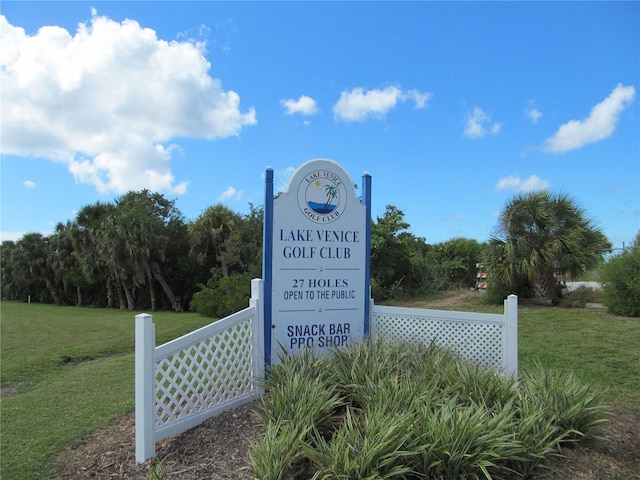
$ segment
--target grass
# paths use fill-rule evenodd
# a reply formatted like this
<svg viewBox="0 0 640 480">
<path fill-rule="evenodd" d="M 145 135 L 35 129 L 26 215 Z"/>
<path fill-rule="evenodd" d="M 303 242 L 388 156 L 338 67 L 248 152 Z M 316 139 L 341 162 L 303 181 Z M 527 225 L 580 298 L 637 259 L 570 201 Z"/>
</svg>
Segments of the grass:
<svg viewBox="0 0 640 480">
<path fill-rule="evenodd" d="M 6 480 L 52 478 L 54 466 L 52 458 L 61 448 L 77 443 L 83 436 L 134 408 L 133 356 L 134 344 L 134 315 L 139 312 L 3 302 L 0 305 L 2 346 L 0 372 L 3 393 L 0 408 L 2 427 L 0 476 Z M 595 391 L 604 391 L 604 399 L 630 410 L 640 412 L 640 323 L 637 319 L 612 316 L 603 310 L 544 307 L 519 307 L 519 335 L 520 369 L 529 369 L 539 362 L 544 368 L 564 374 L 573 373 L 578 380 L 592 383 Z M 211 320 L 194 314 L 154 313 L 158 345 L 206 324 Z M 503 309 L 482 304 L 480 292 L 462 295 L 454 292 L 440 295 L 437 301 L 447 304 L 438 308 L 496 313 Z M 436 308 L 428 305 L 433 299 L 413 302 L 406 306 Z"/>
<path fill-rule="evenodd" d="M 73 444 L 98 427 L 109 423 L 122 414 L 134 410 L 134 312 L 73 307 L 56 307 L 48 305 L 2 302 L 0 306 L 2 344 L 0 378 L 3 392 L 0 407 L 2 426 L 2 441 L 0 447 L 0 474 L 4 480 L 50 478 L 54 467 L 51 457 L 64 446 Z M 211 321 L 194 314 L 175 314 L 163 312 L 154 314 L 158 345 L 206 324 Z"/>
<path fill-rule="evenodd" d="M 605 399 L 633 411 L 640 412 L 640 321 L 636 318 L 620 317 L 609 314 L 604 309 L 574 309 L 542 307 L 520 307 L 519 312 L 519 363 L 524 369 L 538 361 L 546 369 L 559 371 L 567 374 L 574 373 L 579 379 L 591 383 L 597 388 L 605 391 Z"/>
</svg>

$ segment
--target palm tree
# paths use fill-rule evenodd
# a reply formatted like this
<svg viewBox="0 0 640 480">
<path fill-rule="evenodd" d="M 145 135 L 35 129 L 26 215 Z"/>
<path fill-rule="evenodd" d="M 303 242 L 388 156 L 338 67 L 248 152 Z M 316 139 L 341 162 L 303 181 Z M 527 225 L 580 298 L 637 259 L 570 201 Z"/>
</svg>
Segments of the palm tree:
<svg viewBox="0 0 640 480">
<path fill-rule="evenodd" d="M 135 307 L 135 288 L 146 284 L 149 289 L 149 294 L 152 310 L 157 309 L 157 297 L 153 283 L 158 282 L 175 311 L 181 310 L 181 306 L 162 272 L 162 266 L 166 261 L 166 251 L 168 243 L 168 226 L 170 222 L 181 222 L 182 218 L 172 201 L 167 200 L 160 194 L 144 190 L 140 192 L 129 192 L 117 200 L 114 214 L 106 224 L 105 234 L 110 241 L 109 251 L 112 264 L 115 268 L 127 300 L 127 308 L 131 310 Z"/>
<path fill-rule="evenodd" d="M 219 266 L 223 277 L 227 277 L 229 274 L 230 265 L 228 256 L 224 255 L 226 248 L 225 244 L 231 235 L 231 234 L 241 222 L 241 217 L 236 213 L 221 204 L 218 204 L 208 208 L 193 222 L 189 226 L 189 230 L 191 241 L 191 246 L 189 255 L 197 260 L 201 266 L 208 260 L 212 262 L 214 266 Z"/>
<path fill-rule="evenodd" d="M 83 206 L 78 212 L 70 232 L 75 255 L 81 268 L 84 277 L 89 284 L 98 285 L 103 288 L 103 292 L 106 297 L 106 307 L 114 307 L 115 272 L 109 264 L 108 258 L 105 254 L 103 230 L 103 224 L 113 213 L 114 208 L 112 204 L 97 202 L 95 204 Z M 124 298 L 121 298 L 120 308 L 125 307 Z"/>
<path fill-rule="evenodd" d="M 131 258 L 135 255 L 135 244 L 130 243 L 129 234 L 126 227 L 117 221 L 115 211 L 101 222 L 99 230 L 98 248 L 100 256 L 108 267 L 113 276 L 115 289 L 118 296 L 120 309 L 135 310 L 135 283 L 140 281 L 139 269 L 134 271 L 134 263 Z"/>
<path fill-rule="evenodd" d="M 16 243 L 16 268 L 25 279 L 30 288 L 30 292 L 35 294 L 35 297 L 41 300 L 45 299 L 43 290 L 48 292 L 54 304 L 60 304 L 60 298 L 55 287 L 54 271 L 49 261 L 50 246 L 48 238 L 39 233 L 27 233 Z M 43 282 L 45 288 L 42 288 Z"/>
<path fill-rule="evenodd" d="M 485 255 L 484 262 L 490 275 L 508 286 L 521 286 L 522 282 L 529 282 L 536 297 L 543 297 L 554 300 L 559 296 L 556 274 L 560 272 L 575 275 L 586 272 L 596 266 L 604 253 L 610 249 L 610 244 L 600 229 L 595 227 L 575 201 L 564 194 L 554 194 L 544 191 L 517 195 L 508 201 L 500 216 L 497 232 L 490 240 Z"/>
<path fill-rule="evenodd" d="M 0 242 L 0 267 L 1 275 L 0 282 L 2 297 L 3 299 L 16 300 L 22 296 L 25 297 L 28 293 L 27 283 L 25 278 L 17 268 L 17 261 L 18 249 L 15 241 L 6 241 Z"/>
<path fill-rule="evenodd" d="M 54 234 L 49 237 L 50 249 L 49 260 L 54 270 L 55 278 L 61 285 L 65 303 L 70 302 L 71 290 L 75 289 L 76 305 L 82 305 L 82 292 L 81 285 L 84 281 L 76 255 L 74 255 L 73 238 L 73 231 L 76 226 L 71 221 L 64 224 L 60 222 L 56 226 Z"/>
</svg>

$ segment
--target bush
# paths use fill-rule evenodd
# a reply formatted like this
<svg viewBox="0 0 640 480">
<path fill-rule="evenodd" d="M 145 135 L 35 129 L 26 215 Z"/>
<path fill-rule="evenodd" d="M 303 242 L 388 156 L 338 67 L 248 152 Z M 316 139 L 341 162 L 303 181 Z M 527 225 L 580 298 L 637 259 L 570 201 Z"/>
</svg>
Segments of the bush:
<svg viewBox="0 0 640 480">
<path fill-rule="evenodd" d="M 520 299 L 531 298 L 533 295 L 533 290 L 529 282 L 523 279 L 512 286 L 506 284 L 502 282 L 496 277 L 491 277 L 488 282 L 488 286 L 485 292 L 484 302 L 490 305 L 502 305 L 504 301 L 509 295 L 513 294 L 517 295 Z"/>
<path fill-rule="evenodd" d="M 475 285 L 476 275 L 476 264 L 481 255 L 482 245 L 474 239 L 455 238 L 448 241 L 439 243 L 431 246 L 426 257 L 428 281 L 432 284 L 432 290 L 438 291 L 454 288 L 467 288 Z"/>
<path fill-rule="evenodd" d="M 600 292 L 585 286 L 581 286 L 576 289 L 564 295 L 561 300 L 559 306 L 565 308 L 584 308 L 587 303 L 599 303 L 601 295 Z"/>
<path fill-rule="evenodd" d="M 206 285 L 199 285 L 201 290 L 193 295 L 190 305 L 190 311 L 196 312 L 208 317 L 216 317 L 221 318 L 246 308 L 249 304 L 251 288 L 251 275 L 247 273 L 241 274 L 233 273 L 226 277 L 219 276 L 213 269 L 213 276 L 208 281 Z"/>
<path fill-rule="evenodd" d="M 603 285 L 604 295 L 604 302 L 607 306 L 610 313 L 623 316 L 634 317 L 640 317 L 640 246 L 637 241 L 633 248 L 623 253 L 612 258 L 601 267 L 601 277 Z"/>
</svg>

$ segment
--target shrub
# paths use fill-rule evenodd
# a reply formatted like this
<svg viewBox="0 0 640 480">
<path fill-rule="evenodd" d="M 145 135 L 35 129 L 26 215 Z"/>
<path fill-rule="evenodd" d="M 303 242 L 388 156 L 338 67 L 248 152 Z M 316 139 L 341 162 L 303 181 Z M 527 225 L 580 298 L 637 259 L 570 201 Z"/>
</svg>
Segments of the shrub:
<svg viewBox="0 0 640 480">
<path fill-rule="evenodd" d="M 429 250 L 426 257 L 426 262 L 428 266 L 427 273 L 433 290 L 444 290 L 454 288 L 466 288 L 474 286 L 476 278 L 476 264 L 481 255 L 482 245 L 474 239 L 455 238 L 450 240 L 433 245 Z"/>
<path fill-rule="evenodd" d="M 576 289 L 564 295 L 561 300 L 559 306 L 565 308 L 584 308 L 587 303 L 596 303 L 600 302 L 601 293 L 591 288 L 585 286 L 581 286 Z"/>
<path fill-rule="evenodd" d="M 249 303 L 251 288 L 251 275 L 247 273 L 241 274 L 233 273 L 226 277 L 219 276 L 214 269 L 212 278 L 208 280 L 207 285 L 199 285 L 200 291 L 194 294 L 190 304 L 190 311 L 196 312 L 208 317 L 224 317 L 247 307 Z"/>
<path fill-rule="evenodd" d="M 502 305 L 505 298 L 512 294 L 517 295 L 520 299 L 531 298 L 533 295 L 531 284 L 526 279 L 522 279 L 518 282 L 514 282 L 514 285 L 510 286 L 502 282 L 496 277 L 489 277 L 488 286 L 485 292 L 484 302 L 490 305 Z"/>
<path fill-rule="evenodd" d="M 636 242 L 634 247 L 612 258 L 601 267 L 601 277 L 603 285 L 604 295 L 604 301 L 608 308 L 609 312 L 618 315 L 632 317 L 636 317 L 640 316 L 640 245 Z"/>
</svg>

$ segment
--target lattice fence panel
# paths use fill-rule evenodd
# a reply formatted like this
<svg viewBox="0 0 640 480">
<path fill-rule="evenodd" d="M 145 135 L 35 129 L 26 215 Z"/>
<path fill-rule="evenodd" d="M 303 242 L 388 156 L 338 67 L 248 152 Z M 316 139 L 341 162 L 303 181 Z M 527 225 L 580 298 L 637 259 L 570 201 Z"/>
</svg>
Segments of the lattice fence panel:
<svg viewBox="0 0 640 480">
<path fill-rule="evenodd" d="M 193 344 L 156 362 L 156 426 L 160 426 L 194 414 L 247 394 L 253 392 L 252 371 L 252 348 L 251 317 L 247 320 Z"/>
<path fill-rule="evenodd" d="M 375 314 L 376 322 L 376 330 L 375 334 L 381 338 L 396 341 L 417 341 L 428 345 L 433 341 L 439 345 L 451 348 L 463 357 L 479 365 L 501 368 L 503 364 L 503 325 L 493 323 L 458 321 L 426 317 L 385 314 Z"/>
</svg>

